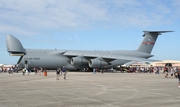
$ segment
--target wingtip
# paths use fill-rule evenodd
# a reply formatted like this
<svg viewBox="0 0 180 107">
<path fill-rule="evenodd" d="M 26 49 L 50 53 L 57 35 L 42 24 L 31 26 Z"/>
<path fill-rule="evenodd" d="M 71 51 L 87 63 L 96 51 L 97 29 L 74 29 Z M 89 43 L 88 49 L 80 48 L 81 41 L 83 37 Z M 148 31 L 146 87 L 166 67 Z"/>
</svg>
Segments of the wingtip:
<svg viewBox="0 0 180 107">
<path fill-rule="evenodd" d="M 176 32 L 172 30 L 168 30 L 160 31 L 162 30 L 158 31 L 149 31 L 147 30 L 142 32 L 147 33 L 163 33 L 172 32 Z"/>
</svg>

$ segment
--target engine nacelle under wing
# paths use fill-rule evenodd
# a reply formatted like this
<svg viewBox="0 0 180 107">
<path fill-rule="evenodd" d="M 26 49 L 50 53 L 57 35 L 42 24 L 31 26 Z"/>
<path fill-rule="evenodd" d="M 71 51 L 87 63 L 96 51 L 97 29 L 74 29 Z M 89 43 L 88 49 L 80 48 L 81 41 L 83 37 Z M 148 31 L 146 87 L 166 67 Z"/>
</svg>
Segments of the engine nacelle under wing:
<svg viewBox="0 0 180 107">
<path fill-rule="evenodd" d="M 90 59 L 88 63 L 89 67 L 93 68 L 96 67 L 100 68 L 101 67 L 107 66 L 109 64 L 107 62 L 95 59 Z"/>
<path fill-rule="evenodd" d="M 77 57 L 72 57 L 70 61 L 71 65 L 78 65 L 87 64 L 88 62 L 85 58 Z"/>
</svg>

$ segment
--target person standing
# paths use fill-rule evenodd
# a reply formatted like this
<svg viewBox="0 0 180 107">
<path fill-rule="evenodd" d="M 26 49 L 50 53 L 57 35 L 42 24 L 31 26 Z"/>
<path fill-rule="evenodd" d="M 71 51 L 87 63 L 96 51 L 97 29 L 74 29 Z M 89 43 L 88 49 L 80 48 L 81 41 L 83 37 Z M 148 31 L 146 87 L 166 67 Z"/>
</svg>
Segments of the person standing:
<svg viewBox="0 0 180 107">
<path fill-rule="evenodd" d="M 160 68 L 161 67 L 157 67 L 156 75 L 157 74 L 159 74 Z"/>
<path fill-rule="evenodd" d="M 64 75 L 63 79 L 66 80 L 66 77 L 67 71 L 64 65 L 62 68 L 63 77 Z"/>
<path fill-rule="evenodd" d="M 178 75 L 177 76 L 179 81 L 178 88 L 180 88 L 180 71 L 177 72 Z"/>
<path fill-rule="evenodd" d="M 166 67 L 164 68 L 165 78 L 168 78 L 168 68 Z"/>
<path fill-rule="evenodd" d="M 102 75 L 104 73 L 104 69 L 102 67 L 101 71 Z"/>
<path fill-rule="evenodd" d="M 62 75 L 62 73 L 61 68 L 57 68 L 56 72 L 57 78 L 56 76 L 56 80 L 59 80 L 60 75 Z"/>
<path fill-rule="evenodd" d="M 178 78 L 178 72 L 177 74 L 178 70 L 178 67 L 174 67 L 175 74 L 174 72 L 175 79 L 176 78 Z"/>
<path fill-rule="evenodd" d="M 24 76 L 26 72 L 26 68 L 25 68 L 22 70 L 23 74 Z"/>
<path fill-rule="evenodd" d="M 93 68 L 93 74 L 96 74 L 96 70 L 97 69 Z"/>
<path fill-rule="evenodd" d="M 172 79 L 174 74 L 174 70 L 171 66 L 170 68 L 171 77 Z"/>
<path fill-rule="evenodd" d="M 39 74 L 40 75 L 41 75 L 43 68 L 41 67 L 39 67 L 39 72 L 38 70 Z"/>
<path fill-rule="evenodd" d="M 113 72 L 114 70 L 112 66 L 111 69 L 110 69 L 113 74 Z"/>
<path fill-rule="evenodd" d="M 13 67 L 8 68 L 10 69 L 10 73 L 13 74 Z"/>
<path fill-rule="evenodd" d="M 37 69 L 38 68 L 34 67 L 34 72 L 36 76 L 37 74 Z"/>
<path fill-rule="evenodd" d="M 10 73 L 10 69 L 11 68 L 7 67 L 7 71 L 10 75 L 11 71 Z"/>
</svg>

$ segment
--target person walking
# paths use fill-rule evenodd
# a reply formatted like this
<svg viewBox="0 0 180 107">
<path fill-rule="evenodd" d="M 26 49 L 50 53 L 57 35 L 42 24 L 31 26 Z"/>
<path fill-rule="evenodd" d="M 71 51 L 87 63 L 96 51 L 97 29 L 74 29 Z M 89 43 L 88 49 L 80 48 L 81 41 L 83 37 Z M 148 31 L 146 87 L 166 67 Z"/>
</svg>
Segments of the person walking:
<svg viewBox="0 0 180 107">
<path fill-rule="evenodd" d="M 66 80 L 67 69 L 66 69 L 64 65 L 62 68 L 63 77 L 64 75 L 63 79 Z"/>
<path fill-rule="evenodd" d="M 62 73 L 61 68 L 57 68 L 56 72 L 57 78 L 56 76 L 56 80 L 59 80 L 60 75 L 62 75 Z"/>
<path fill-rule="evenodd" d="M 26 70 L 27 70 L 28 75 L 28 77 L 31 71 L 28 67 Z"/>
</svg>

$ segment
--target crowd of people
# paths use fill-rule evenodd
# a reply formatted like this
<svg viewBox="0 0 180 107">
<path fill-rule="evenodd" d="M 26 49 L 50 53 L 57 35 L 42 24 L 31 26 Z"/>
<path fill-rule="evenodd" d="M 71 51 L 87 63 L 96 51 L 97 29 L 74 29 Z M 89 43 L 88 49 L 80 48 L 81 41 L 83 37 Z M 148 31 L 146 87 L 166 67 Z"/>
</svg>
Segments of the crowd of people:
<svg viewBox="0 0 180 107">
<path fill-rule="evenodd" d="M 45 68 L 39 67 L 34 67 L 33 69 L 25 68 L 24 68 L 20 70 L 17 69 L 16 66 L 13 66 L 9 67 L 0 67 L 0 73 L 10 73 L 8 74 L 18 73 L 22 71 L 22 75 L 25 76 L 27 74 L 29 76 L 31 72 L 34 72 L 35 75 L 39 75 L 38 74 L 40 75 L 46 72 L 47 72 Z M 63 80 L 66 80 L 66 77 L 67 71 L 64 65 L 62 68 L 59 68 L 61 67 L 57 68 L 56 72 L 57 78 L 56 76 L 56 80 L 59 80 L 59 78 L 62 74 L 63 76 Z"/>
<path fill-rule="evenodd" d="M 179 83 L 178 87 L 180 88 L 180 67 L 164 66 L 166 67 L 155 67 L 152 66 L 148 67 L 120 67 L 117 69 L 112 69 L 114 68 L 108 69 L 108 70 L 113 73 L 115 71 L 113 70 L 118 70 L 123 73 L 125 72 L 132 73 L 151 73 L 160 74 L 160 71 L 165 74 L 165 78 L 177 78 L 179 79 Z M 21 70 L 24 76 L 27 73 L 29 77 L 30 72 L 34 71 L 35 75 L 39 74 L 40 75 L 44 72 L 46 72 L 46 69 L 41 67 L 34 67 L 34 69 L 31 69 L 31 70 L 27 68 L 25 68 Z M 61 69 L 60 67 L 56 69 L 56 80 L 59 80 L 60 76 L 63 75 L 63 80 L 66 80 L 66 77 L 67 71 L 65 67 L 64 65 Z M 15 72 L 19 73 L 18 72 L 19 70 L 14 66 L 10 66 L 12 67 L 0 67 L 0 73 L 6 73 L 13 74 Z M 93 74 L 96 74 L 96 72 L 101 72 L 103 74 L 105 70 L 106 69 L 101 69 L 93 68 L 92 70 Z"/>
<path fill-rule="evenodd" d="M 1 73 L 6 73 L 13 74 L 14 72 L 18 72 L 18 71 L 15 66 L 10 66 L 12 67 L 0 67 L 0 73 L 3 72 Z"/>
<path fill-rule="evenodd" d="M 121 67 L 116 70 L 120 70 L 118 71 L 125 73 L 123 72 L 132 73 L 152 73 L 159 74 L 161 70 L 163 74 L 164 73 L 165 73 L 166 70 L 169 72 L 167 73 L 172 72 L 176 72 L 180 70 L 180 67 L 166 67 L 168 66 L 162 67 L 158 67 L 154 66 L 156 67 L 151 66 L 149 67 Z"/>
<path fill-rule="evenodd" d="M 178 78 L 179 82 L 178 81 L 178 86 L 180 89 L 180 67 L 176 67 L 175 65 L 175 67 L 171 66 L 159 67 L 155 67 L 157 66 L 153 67 L 154 66 L 147 67 L 138 67 L 140 66 L 136 67 L 128 66 L 130 67 L 123 67 L 121 66 L 115 69 L 111 68 L 112 69 L 108 69 L 104 70 L 106 69 L 101 69 L 93 68 L 93 74 L 96 74 L 96 72 L 102 72 L 103 75 L 103 73 L 109 71 L 107 72 L 112 72 L 113 74 L 114 70 L 119 71 L 123 73 L 127 72 L 128 73 L 151 73 L 160 74 L 160 72 L 164 74 L 165 74 L 165 78 Z"/>
</svg>

